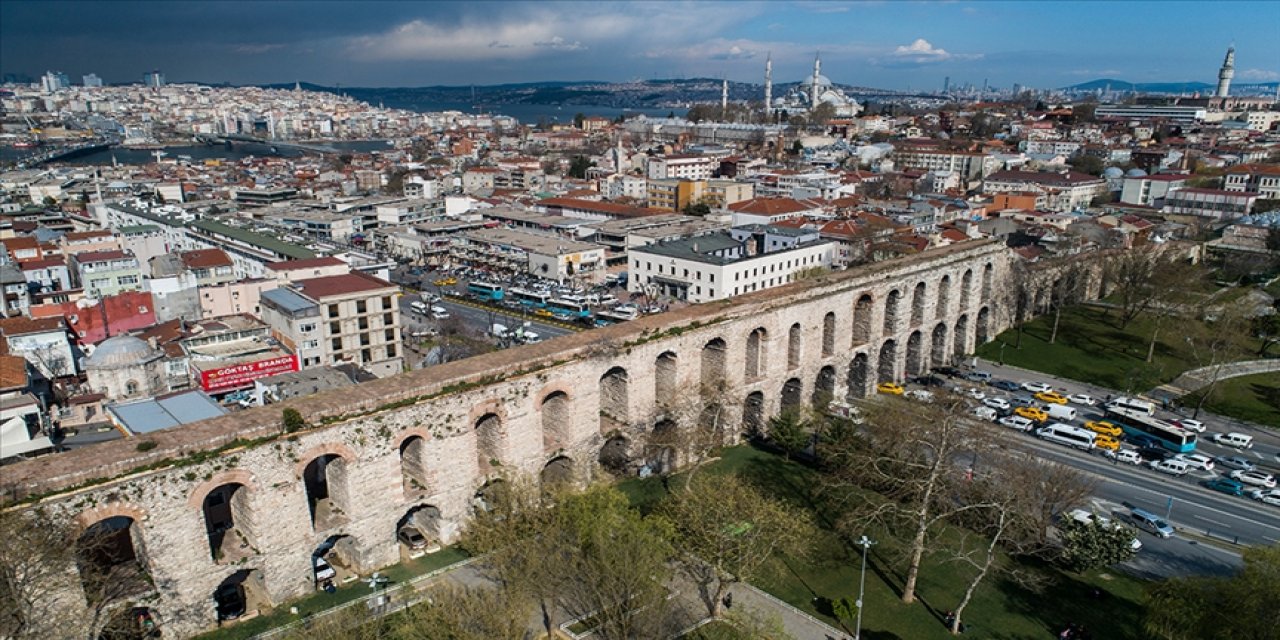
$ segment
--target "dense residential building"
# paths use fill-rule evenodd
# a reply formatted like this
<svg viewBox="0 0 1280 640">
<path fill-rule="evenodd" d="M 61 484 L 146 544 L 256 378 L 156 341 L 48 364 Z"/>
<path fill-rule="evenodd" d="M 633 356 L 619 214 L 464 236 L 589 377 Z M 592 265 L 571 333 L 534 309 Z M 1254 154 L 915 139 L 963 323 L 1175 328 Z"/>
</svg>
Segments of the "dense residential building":
<svg viewBox="0 0 1280 640">
<path fill-rule="evenodd" d="M 1259 197 L 1258 193 L 1199 188 L 1185 188 L 1170 192 L 1166 195 L 1162 212 L 1169 214 L 1191 215 L 1225 221 L 1235 219 L 1250 213 L 1254 204 Z"/>
<path fill-rule="evenodd" d="M 576 277 L 596 278 L 605 265 L 605 248 L 598 245 L 545 234 L 503 229 L 476 229 L 464 232 L 455 238 L 451 251 L 452 260 L 457 264 L 518 273 L 526 273 L 559 281 Z"/>
<path fill-rule="evenodd" d="M 1267 199 L 1280 199 L 1280 165 L 1270 164 L 1242 164 L 1228 169 L 1224 177 L 1224 189 L 1228 191 L 1258 193 L 1260 198 Z"/>
<path fill-rule="evenodd" d="M 698 155 L 669 155 L 650 158 L 648 162 L 646 175 L 650 180 L 671 179 L 698 180 L 704 181 L 711 179 L 719 164 L 717 160 L 710 157 Z"/>
<path fill-rule="evenodd" d="M 365 274 L 356 272 L 341 275 L 304 279 L 261 293 L 262 320 L 272 327 L 272 334 L 297 356 L 302 368 L 352 363 L 380 377 L 394 375 L 403 369 L 400 310 L 398 305 L 399 287 Z"/>
<path fill-rule="evenodd" d="M 1047 195 L 1047 208 L 1054 211 L 1068 211 L 1088 206 L 1094 198 L 1102 195 L 1108 191 L 1106 181 L 1101 178 L 1087 174 L 1064 170 L 1060 172 L 1001 171 L 988 175 L 983 184 L 983 193 L 994 194 L 1009 192 L 1041 192 Z"/>
<path fill-rule="evenodd" d="M 1145 206 L 1159 207 L 1168 193 L 1183 188 L 1189 176 L 1168 174 L 1156 174 L 1158 175 L 1125 177 L 1120 197 L 1120 202 Z"/>
<path fill-rule="evenodd" d="M 71 263 L 76 279 L 76 284 L 84 290 L 85 295 L 96 298 L 109 296 L 125 290 L 144 290 L 143 276 L 140 264 L 135 256 L 119 250 L 109 250 L 80 253 L 71 256 Z"/>
</svg>

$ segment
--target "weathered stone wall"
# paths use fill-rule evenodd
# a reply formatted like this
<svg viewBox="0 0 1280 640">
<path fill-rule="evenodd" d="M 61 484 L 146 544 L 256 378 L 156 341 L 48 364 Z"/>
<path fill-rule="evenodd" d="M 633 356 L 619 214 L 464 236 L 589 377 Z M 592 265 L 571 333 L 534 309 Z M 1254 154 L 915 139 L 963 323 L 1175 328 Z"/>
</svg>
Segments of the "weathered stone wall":
<svg viewBox="0 0 1280 640">
<path fill-rule="evenodd" d="M 257 571 L 273 604 L 313 590 L 311 552 L 328 538 L 350 536 L 357 572 L 365 573 L 400 560 L 396 530 L 412 509 L 429 505 L 430 525 L 445 543 L 455 540 L 485 483 L 520 471 L 536 476 L 549 467 L 583 481 L 601 473 L 597 463 L 607 440 L 613 438 L 612 452 L 626 452 L 630 471 L 662 456 L 653 429 L 664 418 L 678 430 L 695 420 L 698 412 L 679 409 L 713 386 L 726 407 L 722 419 L 736 437 L 747 406 L 763 406 L 763 416 L 776 414 L 785 403 L 807 403 L 819 386 L 839 396 L 871 394 L 879 379 L 897 379 L 952 360 L 1009 325 L 1003 295 L 1012 254 L 995 242 L 973 242 L 905 259 L 872 265 L 718 303 L 706 304 L 531 346 L 499 352 L 290 402 L 316 427 L 289 434 L 281 433 L 279 405 L 253 409 L 148 437 L 157 447 L 140 453 L 134 438 L 5 467 L 3 483 L 13 496 L 39 503 L 86 526 L 112 516 L 132 517 L 136 544 L 158 589 L 149 602 L 165 626 L 167 637 L 181 637 L 215 624 L 212 593 L 236 572 Z M 242 485 L 234 512 L 248 545 L 242 554 L 213 559 L 202 506 L 208 493 L 227 484 Z M 313 526 L 305 478 L 310 463 L 325 457 L 335 462 L 328 474 L 333 508 Z M 718 361 L 703 347 L 723 340 L 723 385 L 711 384 L 709 363 Z M 887 301 L 897 297 L 897 314 L 886 312 Z M 758 375 L 745 375 L 749 359 Z"/>
</svg>

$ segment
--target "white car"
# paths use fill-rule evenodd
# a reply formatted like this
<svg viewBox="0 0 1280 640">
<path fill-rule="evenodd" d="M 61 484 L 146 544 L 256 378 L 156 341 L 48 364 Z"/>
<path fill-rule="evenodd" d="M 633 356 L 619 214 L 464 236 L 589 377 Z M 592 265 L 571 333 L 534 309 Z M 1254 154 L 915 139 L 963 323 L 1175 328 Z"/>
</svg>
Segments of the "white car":
<svg viewBox="0 0 1280 640">
<path fill-rule="evenodd" d="M 1246 470 L 1237 470 L 1230 473 L 1228 476 L 1245 484 L 1271 489 L 1276 487 L 1276 479 L 1270 474 L 1256 470 L 1244 471 Z"/>
<path fill-rule="evenodd" d="M 982 404 L 986 406 L 994 409 L 1003 411 L 1012 408 L 1008 400 L 1004 398 L 994 397 L 987 397 L 982 400 Z"/>
<path fill-rule="evenodd" d="M 926 390 L 920 389 L 913 389 L 906 392 L 905 396 L 911 399 L 927 403 L 931 403 L 933 401 L 934 397 L 932 393 Z"/>
<path fill-rule="evenodd" d="M 1085 406 L 1094 406 L 1096 403 L 1096 399 L 1087 394 L 1080 393 L 1078 394 L 1073 394 L 1066 396 L 1069 403 Z"/>
<path fill-rule="evenodd" d="M 1123 448 L 1117 451 L 1113 451 L 1108 449 L 1103 449 L 1103 455 L 1115 459 L 1118 463 L 1132 464 L 1137 465 L 1142 463 L 1142 459 L 1137 450 L 1129 448 Z"/>
<path fill-rule="evenodd" d="M 1171 422 L 1177 426 L 1200 433 L 1203 433 L 1206 429 L 1206 425 L 1201 421 L 1189 419 L 1178 419 Z"/>
<path fill-rule="evenodd" d="M 1178 454 L 1173 457 L 1186 461 L 1191 466 L 1196 469 L 1201 469 L 1207 471 L 1212 471 L 1215 465 L 1213 458 L 1204 454 L 1196 453 L 1190 453 L 1188 454 Z"/>
<path fill-rule="evenodd" d="M 989 407 L 983 406 L 979 406 L 971 408 L 971 414 L 976 417 L 983 420 L 992 421 L 996 420 L 997 414 L 995 410 Z"/>
<path fill-rule="evenodd" d="M 986 399 L 986 394 L 980 390 L 976 388 L 970 388 L 965 391 L 965 393 L 968 397 L 980 401 Z"/>
<path fill-rule="evenodd" d="M 1042 382 L 1025 382 L 1020 385 L 1022 389 L 1032 393 L 1042 393 L 1053 390 L 1051 386 Z"/>
<path fill-rule="evenodd" d="M 1166 460 L 1154 461 L 1150 462 L 1150 467 L 1155 471 L 1172 475 L 1179 476 L 1185 475 L 1189 470 L 1191 465 L 1184 461 L 1172 458 Z"/>
<path fill-rule="evenodd" d="M 1026 432 L 1030 431 L 1035 427 L 1035 423 L 1029 419 L 1015 415 L 1011 415 L 998 420 L 997 423 L 1003 426 Z"/>
<path fill-rule="evenodd" d="M 1247 495 L 1251 498 L 1273 506 L 1280 506 L 1280 489 L 1255 489 L 1247 492 Z"/>
</svg>

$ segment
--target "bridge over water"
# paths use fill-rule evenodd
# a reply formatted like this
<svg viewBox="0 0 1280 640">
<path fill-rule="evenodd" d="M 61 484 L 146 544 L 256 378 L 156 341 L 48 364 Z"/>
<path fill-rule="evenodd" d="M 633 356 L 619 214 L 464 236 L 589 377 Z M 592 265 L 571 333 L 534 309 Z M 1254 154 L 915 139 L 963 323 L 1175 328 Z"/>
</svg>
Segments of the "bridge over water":
<svg viewBox="0 0 1280 640">
<path fill-rule="evenodd" d="M 110 137 L 97 137 L 74 144 L 50 147 L 39 152 L 16 161 L 16 168 L 25 169 L 34 167 L 58 160 L 87 154 L 111 147 L 119 143 L 118 139 Z"/>
<path fill-rule="evenodd" d="M 275 150 L 286 149 L 292 149 L 300 151 L 325 155 L 334 155 L 342 153 L 342 151 L 331 147 L 267 139 L 240 134 L 201 134 L 196 136 L 197 141 L 207 144 L 255 144 L 269 147 Z"/>
</svg>

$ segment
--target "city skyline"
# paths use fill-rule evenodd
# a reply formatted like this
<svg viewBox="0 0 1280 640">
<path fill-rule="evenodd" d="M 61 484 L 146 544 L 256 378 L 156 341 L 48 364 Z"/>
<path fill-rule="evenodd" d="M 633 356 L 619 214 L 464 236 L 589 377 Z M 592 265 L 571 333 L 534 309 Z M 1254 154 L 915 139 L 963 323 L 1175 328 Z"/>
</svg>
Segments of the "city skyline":
<svg viewBox="0 0 1280 640">
<path fill-rule="evenodd" d="M 741 82 L 762 82 L 765 57 L 772 55 L 774 82 L 795 82 L 807 76 L 815 54 L 821 52 L 824 74 L 841 84 L 897 89 L 942 87 L 942 83 L 1052 88 L 1108 77 L 1131 82 L 1213 82 L 1227 45 L 1237 47 L 1236 84 L 1280 81 L 1280 45 L 1274 37 L 1280 5 L 1248 2 L 1203 4 L 1212 11 L 1153 11 L 1152 3 L 838 2 L 741 3 L 407 3 L 100 3 L 23 1 L 0 3 L 0 73 L 36 76 L 57 69 L 76 79 L 93 72 L 110 83 L 137 82 L 144 72 L 159 68 L 171 82 L 251 84 L 303 81 L 324 85 L 383 87 L 696 77 L 722 77 Z"/>
</svg>

